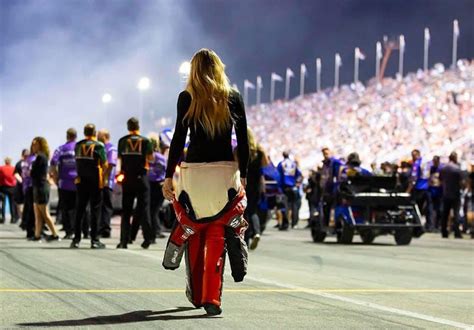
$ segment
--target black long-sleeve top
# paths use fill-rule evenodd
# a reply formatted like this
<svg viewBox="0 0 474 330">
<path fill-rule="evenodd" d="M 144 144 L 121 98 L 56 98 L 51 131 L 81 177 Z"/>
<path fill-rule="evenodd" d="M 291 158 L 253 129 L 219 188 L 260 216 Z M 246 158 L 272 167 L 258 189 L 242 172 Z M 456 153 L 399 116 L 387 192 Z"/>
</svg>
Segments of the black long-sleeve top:
<svg viewBox="0 0 474 330">
<path fill-rule="evenodd" d="M 247 132 L 247 125 L 244 105 L 241 96 L 238 92 L 234 91 L 229 95 L 229 108 L 232 120 L 232 125 L 225 132 L 211 139 L 199 124 L 195 129 L 194 125 L 189 125 L 183 120 L 191 104 L 191 95 L 186 91 L 182 91 L 179 96 L 177 106 L 177 116 L 174 134 L 171 142 L 166 173 L 166 178 L 172 177 L 183 153 L 188 129 L 190 129 L 190 142 L 185 159 L 185 161 L 190 163 L 228 161 L 233 161 L 234 157 L 231 143 L 232 127 L 235 127 L 236 136 L 238 145 L 237 150 L 240 174 L 241 178 L 246 178 L 249 155 L 249 148 Z"/>
<path fill-rule="evenodd" d="M 38 153 L 36 158 L 32 165 L 31 174 L 32 183 L 33 187 L 41 188 L 42 187 L 47 183 L 48 163 L 48 159 L 46 155 L 42 153 Z"/>
</svg>

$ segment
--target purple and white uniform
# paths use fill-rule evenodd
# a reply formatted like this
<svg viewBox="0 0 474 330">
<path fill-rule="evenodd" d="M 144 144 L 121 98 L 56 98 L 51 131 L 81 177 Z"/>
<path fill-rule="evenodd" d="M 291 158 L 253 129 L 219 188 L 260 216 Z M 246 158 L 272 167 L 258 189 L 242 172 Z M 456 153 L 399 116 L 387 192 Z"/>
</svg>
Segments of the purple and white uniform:
<svg viewBox="0 0 474 330">
<path fill-rule="evenodd" d="M 117 148 L 111 143 L 109 142 L 105 144 L 106 153 L 107 157 L 107 161 L 109 165 L 109 166 L 113 166 L 113 167 L 110 173 L 107 183 L 107 187 L 111 190 L 113 190 L 115 183 L 116 166 L 117 162 L 117 157 L 118 153 Z"/>
<path fill-rule="evenodd" d="M 63 190 L 72 191 L 76 191 L 76 186 L 74 182 L 77 176 L 77 173 L 75 157 L 75 148 L 76 142 L 72 141 L 60 146 L 56 149 L 50 162 L 51 166 L 58 166 L 58 174 L 59 178 L 58 183 L 58 188 Z"/>
<path fill-rule="evenodd" d="M 150 182 L 160 182 L 164 181 L 166 174 L 166 167 L 167 161 L 165 157 L 165 156 L 158 152 L 154 152 L 153 156 L 153 161 L 149 161 L 149 168 L 148 177 Z"/>
<path fill-rule="evenodd" d="M 36 154 L 32 154 L 28 156 L 24 162 L 22 162 L 22 171 L 21 175 L 23 180 L 22 183 L 23 192 L 26 193 L 27 189 L 32 187 L 32 182 L 31 173 L 32 165 L 36 158 Z"/>
</svg>

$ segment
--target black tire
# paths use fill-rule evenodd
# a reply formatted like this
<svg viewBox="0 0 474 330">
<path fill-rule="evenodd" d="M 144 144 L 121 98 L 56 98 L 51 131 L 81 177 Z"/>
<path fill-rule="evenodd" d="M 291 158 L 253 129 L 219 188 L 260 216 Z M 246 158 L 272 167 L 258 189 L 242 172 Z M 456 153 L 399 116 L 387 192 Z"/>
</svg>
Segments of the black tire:
<svg viewBox="0 0 474 330">
<path fill-rule="evenodd" d="M 340 219 L 338 220 L 337 229 L 337 242 L 343 244 L 351 244 L 353 239 L 354 233 L 354 229 L 352 225 L 348 224 L 343 220 L 345 219 Z"/>
<path fill-rule="evenodd" d="M 376 236 L 375 235 L 374 231 L 369 229 L 370 230 L 365 230 L 360 232 L 360 236 L 363 243 L 365 244 L 369 244 L 373 243 L 374 240 Z"/>
<path fill-rule="evenodd" d="M 402 228 L 404 229 L 399 229 L 395 231 L 394 237 L 397 245 L 409 245 L 412 239 L 413 233 L 412 235 L 412 230 L 409 228 Z"/>
<path fill-rule="evenodd" d="M 313 242 L 318 243 L 320 243 L 324 241 L 326 237 L 327 233 L 324 231 L 319 230 L 321 229 L 316 228 L 312 228 L 311 231 L 312 236 L 313 240 Z"/>
</svg>

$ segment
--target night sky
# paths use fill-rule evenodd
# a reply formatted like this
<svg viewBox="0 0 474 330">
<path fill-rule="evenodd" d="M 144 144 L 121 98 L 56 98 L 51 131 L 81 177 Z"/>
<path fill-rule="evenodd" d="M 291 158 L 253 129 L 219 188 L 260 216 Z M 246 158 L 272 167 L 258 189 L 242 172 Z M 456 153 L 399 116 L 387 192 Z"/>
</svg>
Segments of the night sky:
<svg viewBox="0 0 474 330">
<path fill-rule="evenodd" d="M 474 0 L 340 0 L 310 1 L 244 0 L 236 1 L 108 0 L 66 0 L 0 0 L 0 97 L 3 127 L 0 144 L 0 158 L 9 155 L 16 158 L 21 148 L 26 147 L 34 136 L 42 135 L 49 139 L 53 148 L 62 142 L 67 128 L 74 125 L 80 132 L 85 123 L 91 121 L 111 129 L 114 140 L 125 133 L 125 119 L 137 114 L 138 102 L 137 79 L 145 74 L 152 79 L 152 88 L 144 94 L 145 130 L 152 129 L 154 120 L 164 117 L 174 117 L 177 94 L 183 85 L 177 72 L 180 62 L 190 58 L 195 51 L 203 47 L 214 48 L 226 64 L 229 76 L 242 90 L 244 78 L 254 82 L 257 75 L 263 76 L 263 102 L 269 99 L 269 78 L 272 70 L 283 76 L 286 68 L 291 67 L 297 76 L 292 86 L 291 96 L 298 95 L 299 64 L 304 63 L 308 66 L 307 92 L 315 89 L 315 57 L 321 57 L 323 64 L 322 87 L 333 85 L 334 53 L 339 52 L 342 58 L 341 83 L 350 83 L 353 78 L 353 47 L 359 47 L 368 57 L 360 66 L 360 77 L 363 82 L 374 75 L 375 43 L 385 35 L 395 37 L 404 33 L 406 41 L 405 72 L 414 71 L 422 66 L 423 29 L 428 26 L 431 31 L 430 65 L 439 62 L 449 65 L 451 60 L 452 20 L 458 18 L 461 31 L 458 52 L 460 58 L 474 58 Z M 104 92 L 112 93 L 113 101 L 105 110 L 99 99 Z M 396 53 L 391 60 L 386 74 L 393 75 L 397 69 L 398 57 Z M 283 97 L 283 84 L 278 84 L 277 97 Z M 250 104 L 256 100 L 252 92 Z"/>
</svg>

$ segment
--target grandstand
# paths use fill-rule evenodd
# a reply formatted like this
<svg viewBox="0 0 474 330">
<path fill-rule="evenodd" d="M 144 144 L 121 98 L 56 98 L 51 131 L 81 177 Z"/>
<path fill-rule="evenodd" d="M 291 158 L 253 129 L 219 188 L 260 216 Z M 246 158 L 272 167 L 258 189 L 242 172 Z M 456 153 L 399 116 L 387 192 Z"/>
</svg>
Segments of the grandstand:
<svg viewBox="0 0 474 330">
<path fill-rule="evenodd" d="M 279 161 L 283 150 L 291 150 L 303 169 L 313 168 L 319 164 L 322 158 L 320 150 L 323 146 L 329 146 L 338 157 L 345 157 L 352 151 L 358 151 L 365 167 L 373 162 L 380 163 L 386 161 L 398 163 L 402 159 L 409 158 L 412 147 L 420 149 L 426 158 L 436 154 L 445 156 L 454 149 L 458 151 L 464 164 L 474 161 L 474 91 L 474 62 L 469 60 L 459 60 L 457 68 L 446 70 L 442 64 L 437 64 L 430 70 L 407 74 L 401 81 L 391 78 L 384 78 L 379 85 L 374 81 L 370 81 L 365 87 L 362 83 L 342 86 L 338 90 L 330 89 L 296 98 L 288 101 L 283 100 L 251 107 L 247 111 L 248 121 L 259 141 L 265 148 L 273 161 Z"/>
</svg>

